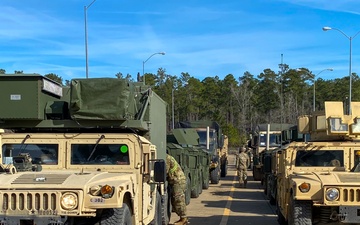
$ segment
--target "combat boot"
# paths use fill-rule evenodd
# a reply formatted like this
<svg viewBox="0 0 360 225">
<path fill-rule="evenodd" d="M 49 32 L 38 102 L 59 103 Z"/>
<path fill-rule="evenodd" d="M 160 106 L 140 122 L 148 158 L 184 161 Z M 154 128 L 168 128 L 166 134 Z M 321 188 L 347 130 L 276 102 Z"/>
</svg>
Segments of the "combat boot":
<svg viewBox="0 0 360 225">
<path fill-rule="evenodd" d="M 245 183 L 241 180 L 239 180 L 239 188 L 242 188 L 244 184 Z"/>
<path fill-rule="evenodd" d="M 247 180 L 245 180 L 244 183 L 244 188 L 246 188 L 247 184 Z"/>
<path fill-rule="evenodd" d="M 184 225 L 188 224 L 188 220 L 187 217 L 183 217 L 182 219 L 181 217 L 179 221 L 178 219 L 178 221 L 173 224 L 175 225 Z"/>
</svg>

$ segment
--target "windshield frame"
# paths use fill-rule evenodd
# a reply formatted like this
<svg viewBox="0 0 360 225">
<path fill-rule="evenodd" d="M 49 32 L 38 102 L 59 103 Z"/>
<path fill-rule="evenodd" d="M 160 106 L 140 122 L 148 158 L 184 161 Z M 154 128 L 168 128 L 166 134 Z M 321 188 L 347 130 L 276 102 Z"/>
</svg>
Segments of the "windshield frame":
<svg viewBox="0 0 360 225">
<path fill-rule="evenodd" d="M 301 149 L 297 150 L 294 156 L 294 166 L 299 168 L 314 167 L 319 168 L 338 167 L 343 168 L 346 166 L 345 163 L 345 150 L 343 149 L 334 149 L 329 148 L 325 149 L 311 150 Z M 339 160 L 340 165 L 336 163 L 337 164 L 333 164 L 334 160 Z"/>
</svg>

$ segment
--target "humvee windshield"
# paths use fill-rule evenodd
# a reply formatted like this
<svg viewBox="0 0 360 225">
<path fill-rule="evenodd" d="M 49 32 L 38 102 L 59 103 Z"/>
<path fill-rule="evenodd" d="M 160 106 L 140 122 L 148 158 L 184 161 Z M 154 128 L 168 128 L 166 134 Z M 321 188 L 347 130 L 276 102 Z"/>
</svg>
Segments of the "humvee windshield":
<svg viewBox="0 0 360 225">
<path fill-rule="evenodd" d="M 121 144 L 97 144 L 99 145 L 93 144 L 71 144 L 71 164 L 77 165 L 81 164 L 82 165 L 92 164 L 101 165 L 130 165 L 129 156 L 129 150 L 127 145 Z"/>
<path fill-rule="evenodd" d="M 205 146 L 206 146 L 207 133 L 206 131 L 202 131 L 198 130 L 197 132 L 199 136 L 199 144 Z M 210 130 L 209 135 L 210 139 L 209 148 L 210 150 L 214 149 L 214 146 L 216 142 L 216 138 L 215 133 L 214 131 Z"/>
<path fill-rule="evenodd" d="M 313 150 L 309 151 L 303 150 L 298 150 L 296 154 L 295 166 L 304 167 L 330 167 L 328 166 L 343 167 L 344 165 L 344 155 L 343 150 Z"/>
<path fill-rule="evenodd" d="M 280 138 L 280 134 L 269 134 L 270 138 L 269 139 L 269 146 L 271 147 L 275 147 L 280 146 L 279 144 Z M 266 145 L 266 134 L 260 134 L 260 141 L 259 146 L 261 147 L 265 147 Z"/>
<path fill-rule="evenodd" d="M 58 145 L 56 144 L 4 144 L 2 147 L 2 163 L 5 164 L 9 164 L 13 163 L 13 158 L 14 156 L 18 156 L 22 153 L 28 153 L 30 156 L 33 164 L 54 165 L 58 164 Z"/>
</svg>

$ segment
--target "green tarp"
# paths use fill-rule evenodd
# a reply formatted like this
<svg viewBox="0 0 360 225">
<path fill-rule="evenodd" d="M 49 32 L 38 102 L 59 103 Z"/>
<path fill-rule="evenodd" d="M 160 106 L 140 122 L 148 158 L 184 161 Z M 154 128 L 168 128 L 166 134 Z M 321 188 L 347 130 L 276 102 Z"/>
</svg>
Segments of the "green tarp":
<svg viewBox="0 0 360 225">
<path fill-rule="evenodd" d="M 121 120 L 132 119 L 134 116 L 133 108 L 134 102 L 134 93 L 133 88 L 125 79 L 101 78 L 94 78 L 92 79 L 74 79 L 71 81 L 70 114 L 73 119 L 77 120 L 81 119 L 94 120 Z"/>
</svg>

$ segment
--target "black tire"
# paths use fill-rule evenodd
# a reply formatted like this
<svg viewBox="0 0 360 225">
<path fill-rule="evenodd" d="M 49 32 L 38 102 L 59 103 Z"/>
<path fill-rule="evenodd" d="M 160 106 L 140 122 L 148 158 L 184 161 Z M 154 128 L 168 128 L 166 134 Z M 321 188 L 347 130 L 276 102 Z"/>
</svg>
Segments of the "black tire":
<svg viewBox="0 0 360 225">
<path fill-rule="evenodd" d="M 253 177 L 254 181 L 261 181 L 261 185 L 263 185 L 262 175 L 260 170 L 255 167 L 253 167 Z"/>
<path fill-rule="evenodd" d="M 271 205 L 275 205 L 276 204 L 276 200 L 271 194 L 270 197 L 269 202 Z"/>
<path fill-rule="evenodd" d="M 200 175 L 198 184 L 199 194 L 203 193 L 202 192 L 203 187 L 202 189 L 203 183 L 202 172 L 200 172 L 199 177 Z"/>
<path fill-rule="evenodd" d="M 200 180 L 197 180 L 197 182 L 193 190 L 191 190 L 191 198 L 198 198 L 200 194 L 199 192 Z"/>
<path fill-rule="evenodd" d="M 312 225 L 312 205 L 311 201 L 298 201 L 291 198 L 289 203 L 288 218 L 288 223 L 292 225 Z"/>
<path fill-rule="evenodd" d="M 272 192 L 270 182 L 271 182 L 269 177 L 268 175 L 266 182 L 267 189 L 266 187 L 267 191 L 267 193 L 266 194 L 268 199 L 271 200 L 271 190 Z"/>
<path fill-rule="evenodd" d="M 261 182 L 262 187 L 263 185 L 264 190 L 263 190 L 266 197 L 268 196 L 268 185 L 264 183 L 266 182 L 263 180 Z"/>
<path fill-rule="evenodd" d="M 276 201 L 276 206 L 277 220 L 279 224 L 280 225 L 288 225 L 286 221 L 284 216 L 282 214 L 279 207 L 278 203 Z"/>
<path fill-rule="evenodd" d="M 102 215 L 101 213 L 101 218 L 99 222 L 100 225 L 132 225 L 132 216 L 128 205 L 124 203 L 123 204 L 121 208 L 107 209 L 103 210 Z"/>
<path fill-rule="evenodd" d="M 277 194 L 277 190 L 275 189 L 274 197 L 272 193 L 270 195 L 270 200 L 269 201 L 271 205 L 276 205 Z"/>
<path fill-rule="evenodd" d="M 221 166 L 221 177 L 226 177 L 227 173 L 227 161 L 225 161 Z"/>
<path fill-rule="evenodd" d="M 204 189 L 208 189 L 209 187 L 209 175 L 207 172 L 207 174 L 204 178 L 202 182 L 202 188 Z"/>
<path fill-rule="evenodd" d="M 164 225 L 168 225 L 170 221 L 171 217 L 172 208 L 171 203 L 171 191 L 168 185 L 168 191 L 162 196 L 161 197 L 162 202 L 161 207 L 162 224 Z"/>
<path fill-rule="evenodd" d="M 217 167 L 213 170 L 211 171 L 210 176 L 210 180 L 212 184 L 218 184 L 220 179 L 220 171 L 219 166 Z"/>
<path fill-rule="evenodd" d="M 187 177 L 187 188 L 185 194 L 185 201 L 186 205 L 189 205 L 190 204 L 191 194 L 191 181 L 189 177 Z"/>
<path fill-rule="evenodd" d="M 156 195 L 155 212 L 155 216 L 153 221 L 149 223 L 151 224 L 149 225 L 161 225 L 162 223 L 162 217 L 163 219 L 162 213 L 162 209 L 161 196 L 158 191 Z"/>
</svg>

